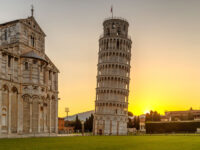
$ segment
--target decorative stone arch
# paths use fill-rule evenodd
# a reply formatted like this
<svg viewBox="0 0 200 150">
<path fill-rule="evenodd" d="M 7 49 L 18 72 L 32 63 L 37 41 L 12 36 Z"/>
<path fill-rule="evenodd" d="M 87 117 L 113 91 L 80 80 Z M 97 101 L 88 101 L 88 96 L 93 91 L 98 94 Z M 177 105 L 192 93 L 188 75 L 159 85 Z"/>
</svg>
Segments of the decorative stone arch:
<svg viewBox="0 0 200 150">
<path fill-rule="evenodd" d="M 2 87 L 2 91 L 6 91 L 9 92 L 9 86 L 6 84 L 5 83 Z"/>
<path fill-rule="evenodd" d="M 51 97 L 52 100 L 55 100 L 55 96 L 53 94 Z"/>
<path fill-rule="evenodd" d="M 31 99 L 33 97 L 31 95 L 27 94 L 23 94 L 22 97 L 23 99 L 27 98 Z"/>
<path fill-rule="evenodd" d="M 1 122 L 2 120 L 3 126 L 2 124 L 2 129 L 4 132 L 8 132 L 9 118 L 9 114 L 8 116 L 9 112 L 9 102 L 10 104 L 9 99 L 9 90 L 10 92 L 9 87 L 7 84 L 3 84 L 2 87 L 2 100 L 1 98 L 2 104 L 0 110 L 1 112 L 2 110 Z"/>
<path fill-rule="evenodd" d="M 14 85 L 11 90 L 13 93 L 17 93 L 18 95 L 18 90 Z"/>
<path fill-rule="evenodd" d="M 51 126 L 51 131 L 55 132 L 56 130 L 55 126 L 56 128 L 56 110 L 57 112 L 56 105 L 56 98 L 53 94 L 51 97 L 51 106 L 50 104 L 51 110 L 51 124 L 50 122 Z"/>
<path fill-rule="evenodd" d="M 11 132 L 13 133 L 17 133 L 18 121 L 18 100 L 19 102 L 18 90 L 14 85 L 11 89 L 11 93 L 10 91 L 11 97 L 11 102 L 10 100 L 11 104 L 10 104 L 11 106 Z"/>
<path fill-rule="evenodd" d="M 8 120 L 7 115 L 7 107 L 3 106 L 1 108 L 1 113 L 2 111 L 1 116 L 1 123 L 2 129 L 6 129 L 8 124 L 8 122 L 7 118 Z"/>
</svg>

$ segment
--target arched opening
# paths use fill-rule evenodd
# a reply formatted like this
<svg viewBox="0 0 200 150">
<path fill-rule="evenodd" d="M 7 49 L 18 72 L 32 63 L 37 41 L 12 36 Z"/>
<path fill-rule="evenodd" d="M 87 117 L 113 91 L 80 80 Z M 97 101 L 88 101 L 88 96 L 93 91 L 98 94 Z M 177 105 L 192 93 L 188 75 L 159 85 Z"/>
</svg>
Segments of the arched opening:
<svg viewBox="0 0 200 150">
<path fill-rule="evenodd" d="M 115 29 L 115 23 L 113 21 L 112 25 L 112 29 Z"/>
<path fill-rule="evenodd" d="M 9 105 L 9 89 L 7 85 L 3 85 L 2 90 L 2 109 L 1 107 L 2 114 L 2 119 L 1 117 L 2 121 L 1 119 L 2 123 L 2 132 L 6 133 L 8 130 L 8 121 Z"/>
<path fill-rule="evenodd" d="M 119 41 L 119 40 L 117 40 L 117 49 L 119 49 L 119 44 L 120 46 Z"/>
<path fill-rule="evenodd" d="M 2 118 L 1 122 L 2 128 L 5 128 L 7 125 L 7 110 L 4 106 L 1 111 L 2 111 Z"/>
<path fill-rule="evenodd" d="M 28 62 L 25 62 L 24 66 L 25 70 L 28 70 L 29 69 L 29 65 Z"/>
<path fill-rule="evenodd" d="M 108 37 L 110 34 L 110 30 L 111 29 L 107 28 L 107 33 Z"/>
<path fill-rule="evenodd" d="M 44 104 L 43 100 L 41 106 L 40 104 L 39 113 L 40 127 L 40 132 L 44 132 Z"/>
<path fill-rule="evenodd" d="M 18 91 L 16 87 L 13 87 L 11 91 L 12 92 L 11 99 L 11 132 L 13 133 L 17 133 L 17 129 L 18 117 Z"/>
<path fill-rule="evenodd" d="M 109 42 L 107 40 L 106 42 L 106 49 L 108 49 L 108 46 Z"/>
<path fill-rule="evenodd" d="M 117 35 L 120 35 L 121 34 L 121 30 L 119 26 L 117 29 Z"/>
<path fill-rule="evenodd" d="M 55 96 L 52 96 L 51 99 L 51 131 L 54 132 L 55 132 L 56 120 L 56 115 L 55 117 L 56 113 L 56 105 Z"/>
</svg>

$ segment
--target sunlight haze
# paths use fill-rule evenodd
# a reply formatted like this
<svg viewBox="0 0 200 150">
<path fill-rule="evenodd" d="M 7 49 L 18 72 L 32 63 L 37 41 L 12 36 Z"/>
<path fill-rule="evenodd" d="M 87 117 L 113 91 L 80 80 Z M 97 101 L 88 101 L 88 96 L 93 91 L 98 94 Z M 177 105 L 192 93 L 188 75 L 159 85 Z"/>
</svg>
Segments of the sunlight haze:
<svg viewBox="0 0 200 150">
<path fill-rule="evenodd" d="M 69 115 L 91 110 L 94 110 L 94 107 L 97 69 L 98 49 L 98 43 L 99 37 L 103 32 L 103 24 L 104 19 L 111 16 L 110 9 L 112 4 L 114 8 L 114 16 L 122 17 L 128 20 L 129 24 L 129 34 L 132 39 L 131 78 L 129 100 L 129 110 L 135 115 L 143 114 L 151 110 L 155 110 L 162 114 L 167 110 L 186 110 L 192 107 L 196 110 L 200 108 L 200 48 L 200 20 L 199 16 L 200 12 L 199 8 L 200 4 L 200 0 L 171 0 L 173 1 L 158 0 L 79 0 L 0 0 L 0 15 L 1 13 L 0 23 L 30 16 L 30 7 L 33 2 L 35 10 L 35 18 L 47 36 L 45 41 L 46 45 L 46 53 L 60 70 L 59 79 L 59 116 L 62 117 L 66 116 L 65 107 L 69 107 L 70 110 Z"/>
</svg>

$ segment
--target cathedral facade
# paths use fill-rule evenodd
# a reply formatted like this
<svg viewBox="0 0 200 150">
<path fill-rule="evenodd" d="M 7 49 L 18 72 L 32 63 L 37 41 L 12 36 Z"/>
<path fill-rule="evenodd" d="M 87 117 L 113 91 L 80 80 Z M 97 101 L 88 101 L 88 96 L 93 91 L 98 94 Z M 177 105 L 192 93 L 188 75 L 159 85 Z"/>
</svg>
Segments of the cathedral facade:
<svg viewBox="0 0 200 150">
<path fill-rule="evenodd" d="M 58 129 L 58 75 L 59 71 L 53 63 L 45 53 L 45 34 L 32 15 L 32 16 L 25 19 L 16 20 L 0 24 L 0 136 L 13 135 L 20 135 L 43 134 L 47 133 L 56 134 Z"/>
<path fill-rule="evenodd" d="M 119 18 L 112 18 L 114 17 L 106 19 L 103 23 L 103 27 L 104 31 L 103 35 L 99 38 L 99 51 L 97 75 L 96 102 L 95 100 L 95 112 L 93 126 L 93 131 L 94 135 L 127 135 L 128 110 L 128 101 L 129 91 L 130 71 L 131 47 L 132 41 L 128 35 L 128 31 L 129 23 L 125 19 Z"/>
</svg>

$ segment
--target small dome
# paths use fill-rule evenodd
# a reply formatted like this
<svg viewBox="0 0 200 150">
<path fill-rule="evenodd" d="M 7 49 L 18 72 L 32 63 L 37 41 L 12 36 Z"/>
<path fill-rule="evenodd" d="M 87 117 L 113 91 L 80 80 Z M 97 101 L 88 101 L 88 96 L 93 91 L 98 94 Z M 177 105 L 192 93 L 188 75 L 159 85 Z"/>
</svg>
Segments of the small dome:
<svg viewBox="0 0 200 150">
<path fill-rule="evenodd" d="M 40 56 L 33 51 L 28 52 L 26 53 L 21 55 L 22 58 L 31 58 L 41 60 L 46 62 L 47 63 L 46 59 Z"/>
</svg>

